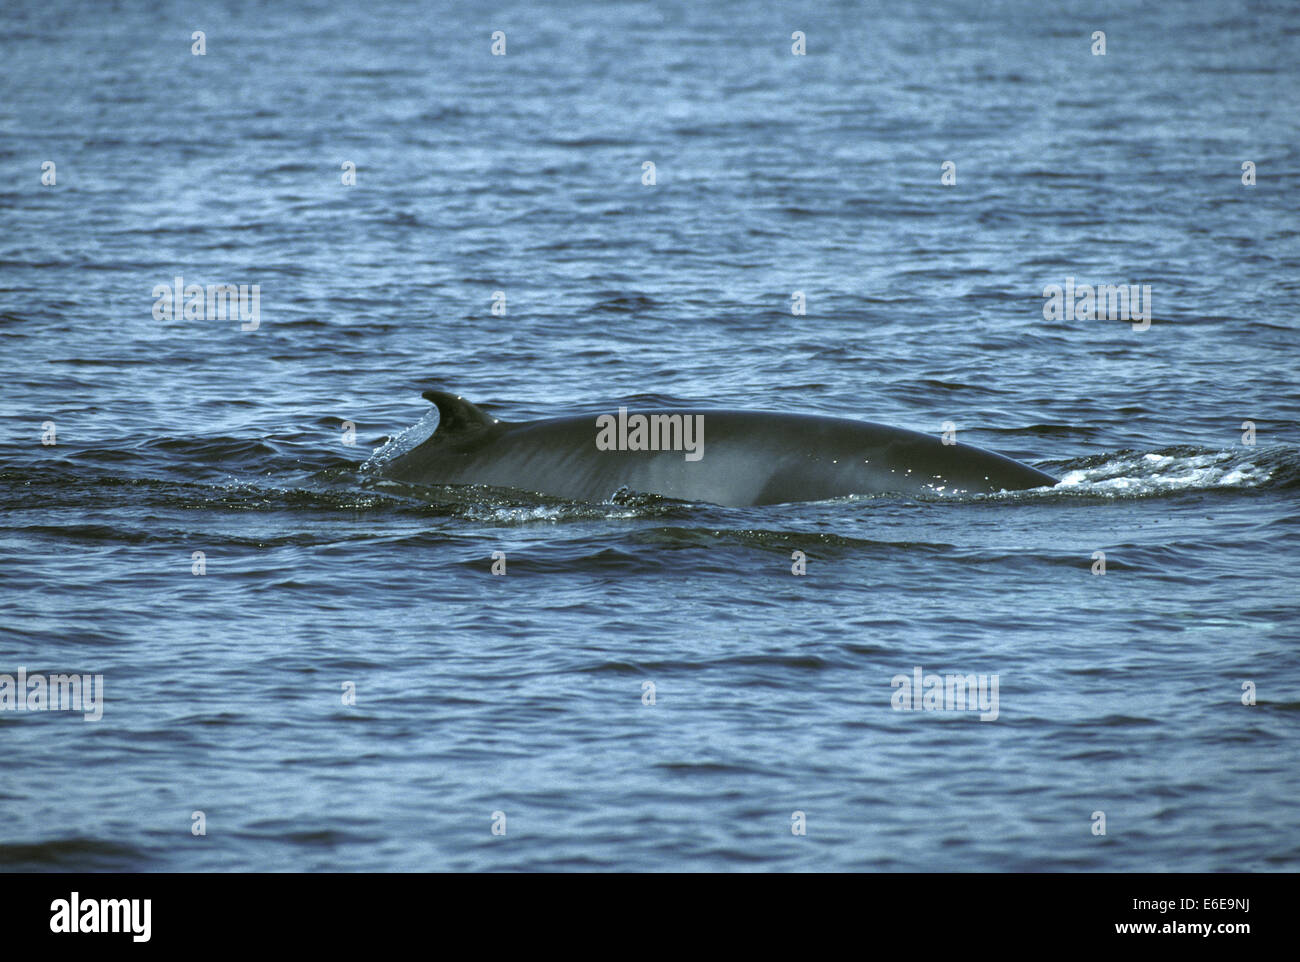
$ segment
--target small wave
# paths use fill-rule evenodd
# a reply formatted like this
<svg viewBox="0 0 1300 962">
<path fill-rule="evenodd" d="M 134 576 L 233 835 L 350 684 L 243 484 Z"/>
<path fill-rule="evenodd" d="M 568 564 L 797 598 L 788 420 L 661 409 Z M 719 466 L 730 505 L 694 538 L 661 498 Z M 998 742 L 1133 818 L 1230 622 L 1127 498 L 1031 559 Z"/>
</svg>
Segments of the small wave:
<svg viewBox="0 0 1300 962">
<path fill-rule="evenodd" d="M 542 141 L 545 145 L 564 148 L 586 149 L 606 147 L 621 147 L 626 146 L 626 141 L 613 138 L 593 136 L 574 138 L 552 138 Z"/>
<path fill-rule="evenodd" d="M 404 501 L 435 513 L 481 523 L 511 525 L 573 521 L 686 517 L 693 510 L 690 503 L 622 490 L 613 493 L 609 500 L 601 502 L 572 501 L 542 494 L 485 485 L 422 485 L 377 478 L 370 483 L 395 504 Z"/>
<path fill-rule="evenodd" d="M 622 293 L 611 291 L 605 291 L 597 294 L 601 299 L 594 303 L 590 309 L 591 313 L 607 312 L 616 313 L 633 313 L 641 311 L 648 311 L 660 306 L 659 302 L 653 298 L 639 293 Z"/>
<path fill-rule="evenodd" d="M 120 870 L 124 867 L 141 862 L 148 856 L 144 849 L 115 842 L 82 837 L 73 837 L 36 842 L 0 844 L 0 868 L 9 871 L 71 871 Z"/>
</svg>

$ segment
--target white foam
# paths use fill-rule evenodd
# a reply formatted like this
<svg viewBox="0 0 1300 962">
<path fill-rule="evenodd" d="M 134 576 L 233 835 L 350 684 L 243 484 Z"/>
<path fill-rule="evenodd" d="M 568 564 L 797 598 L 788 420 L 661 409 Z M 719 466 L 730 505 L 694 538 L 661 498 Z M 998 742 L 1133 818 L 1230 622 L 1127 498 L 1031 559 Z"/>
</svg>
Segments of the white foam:
<svg viewBox="0 0 1300 962">
<path fill-rule="evenodd" d="M 1090 494 L 1139 495 L 1202 489 L 1256 486 L 1268 480 L 1269 472 L 1250 462 L 1241 462 L 1238 453 L 1226 451 L 1186 455 L 1169 455 L 1157 453 L 1120 457 L 1100 465 L 1068 471 L 1054 490 L 1058 492 L 1069 489 Z"/>
</svg>

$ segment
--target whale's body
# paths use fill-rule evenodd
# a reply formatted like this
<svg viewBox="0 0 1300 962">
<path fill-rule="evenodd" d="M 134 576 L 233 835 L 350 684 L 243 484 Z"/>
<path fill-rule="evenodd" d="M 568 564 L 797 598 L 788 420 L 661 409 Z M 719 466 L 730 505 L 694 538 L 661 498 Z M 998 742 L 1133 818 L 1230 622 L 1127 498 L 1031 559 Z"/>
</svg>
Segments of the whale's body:
<svg viewBox="0 0 1300 962">
<path fill-rule="evenodd" d="M 908 430 L 867 422 L 821 416 L 715 410 L 635 411 L 663 427 L 675 416 L 703 429 L 698 450 L 601 450 L 597 414 L 509 423 L 491 417 L 463 399 L 439 390 L 422 395 L 439 408 L 439 424 L 432 437 L 388 463 L 383 474 L 398 480 L 433 485 L 485 485 L 529 491 L 576 501 L 605 502 L 621 489 L 683 500 L 734 506 L 821 500 L 851 495 L 985 493 L 1056 485 L 1057 481 L 1049 475 L 996 453 Z M 664 444 L 672 437 L 665 427 Z"/>
</svg>

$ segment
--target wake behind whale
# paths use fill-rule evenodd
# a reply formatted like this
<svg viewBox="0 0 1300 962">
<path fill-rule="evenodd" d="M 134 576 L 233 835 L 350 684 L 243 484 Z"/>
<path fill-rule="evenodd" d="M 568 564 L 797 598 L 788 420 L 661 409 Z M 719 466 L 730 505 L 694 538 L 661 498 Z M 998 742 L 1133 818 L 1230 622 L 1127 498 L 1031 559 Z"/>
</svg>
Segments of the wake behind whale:
<svg viewBox="0 0 1300 962">
<path fill-rule="evenodd" d="M 438 429 L 427 440 L 389 462 L 382 473 L 395 480 L 434 485 L 491 485 L 586 502 L 605 501 L 621 490 L 730 507 L 828 499 L 851 495 L 988 493 L 1056 485 L 1057 479 L 1009 458 L 979 448 L 881 424 L 821 416 L 718 410 L 666 410 L 555 418 L 513 423 L 494 418 L 459 396 L 431 389 L 422 395 L 439 409 Z"/>
</svg>

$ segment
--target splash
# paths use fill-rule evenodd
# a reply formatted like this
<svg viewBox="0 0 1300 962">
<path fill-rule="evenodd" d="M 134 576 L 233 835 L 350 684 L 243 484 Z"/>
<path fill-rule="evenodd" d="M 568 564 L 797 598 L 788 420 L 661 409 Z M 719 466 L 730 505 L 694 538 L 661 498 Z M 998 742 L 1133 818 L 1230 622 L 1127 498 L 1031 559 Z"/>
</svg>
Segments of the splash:
<svg viewBox="0 0 1300 962">
<path fill-rule="evenodd" d="M 1135 497 L 1204 490 L 1252 488 L 1262 486 L 1270 480 L 1273 472 L 1269 466 L 1258 463 L 1263 458 L 1231 451 L 1208 451 L 1184 448 L 1152 452 L 1125 452 L 1107 457 L 1099 463 L 1085 463 L 1064 473 L 1053 493 L 1077 493 L 1121 497 Z"/>
<path fill-rule="evenodd" d="M 390 438 L 383 444 L 373 450 L 370 456 L 359 468 L 363 473 L 377 470 L 395 458 L 408 452 L 421 444 L 434 434 L 438 423 L 438 414 L 436 409 L 430 409 L 419 421 Z"/>
</svg>

